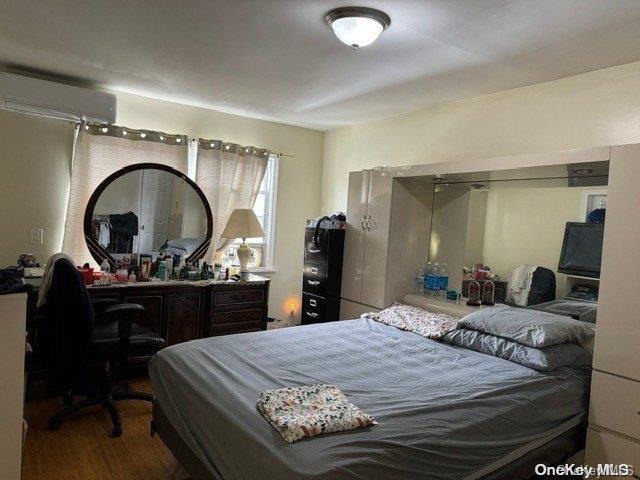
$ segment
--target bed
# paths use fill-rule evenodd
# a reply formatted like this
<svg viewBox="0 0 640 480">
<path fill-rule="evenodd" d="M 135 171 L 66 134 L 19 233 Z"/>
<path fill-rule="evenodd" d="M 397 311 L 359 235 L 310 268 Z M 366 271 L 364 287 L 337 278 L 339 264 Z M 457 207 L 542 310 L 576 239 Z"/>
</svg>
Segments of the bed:
<svg viewBox="0 0 640 480">
<path fill-rule="evenodd" d="M 150 377 L 157 396 L 152 426 L 194 479 L 364 479 L 509 479 L 530 477 L 535 463 L 555 464 L 583 448 L 590 373 L 588 369 L 559 368 L 547 374 L 495 357 L 432 340 L 366 318 L 197 340 L 173 346 L 157 354 L 150 363 Z M 337 384 L 352 402 L 379 422 L 370 428 L 317 436 L 288 445 L 257 410 L 256 401 L 262 390 L 317 383 Z"/>
</svg>

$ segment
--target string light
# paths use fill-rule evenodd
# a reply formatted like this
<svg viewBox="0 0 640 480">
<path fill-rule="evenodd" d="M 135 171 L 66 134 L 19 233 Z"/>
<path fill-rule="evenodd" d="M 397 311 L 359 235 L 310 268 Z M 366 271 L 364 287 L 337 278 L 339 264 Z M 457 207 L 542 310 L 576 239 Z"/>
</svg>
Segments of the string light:
<svg viewBox="0 0 640 480">
<path fill-rule="evenodd" d="M 85 124 L 84 129 L 88 131 L 90 127 L 88 126 L 90 125 L 86 125 Z"/>
<path fill-rule="evenodd" d="M 106 133 L 108 132 L 108 128 L 106 127 L 102 127 L 101 129 L 102 133 Z"/>
<path fill-rule="evenodd" d="M 141 134 L 140 132 L 140 137 L 143 138 L 145 138 L 146 137 L 146 133 L 142 132 Z"/>
<path fill-rule="evenodd" d="M 178 143 L 182 142 L 181 141 L 181 138 L 177 138 L 176 141 Z"/>
<path fill-rule="evenodd" d="M 162 135 L 160 135 L 159 138 L 162 142 L 163 141 L 165 137 Z"/>
<path fill-rule="evenodd" d="M 122 130 L 124 131 L 122 132 L 124 136 L 126 136 L 128 132 L 126 130 Z"/>
<path fill-rule="evenodd" d="M 210 142 L 210 147 L 213 148 L 215 147 L 215 142 Z"/>
</svg>

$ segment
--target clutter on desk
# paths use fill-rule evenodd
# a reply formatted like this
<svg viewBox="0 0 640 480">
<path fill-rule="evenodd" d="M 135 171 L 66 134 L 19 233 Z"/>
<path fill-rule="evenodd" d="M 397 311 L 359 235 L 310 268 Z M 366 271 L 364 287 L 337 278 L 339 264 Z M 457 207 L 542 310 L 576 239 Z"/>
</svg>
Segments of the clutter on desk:
<svg viewBox="0 0 640 480">
<path fill-rule="evenodd" d="M 20 267 L 8 267 L 0 270 L 0 294 L 7 294 L 18 293 L 28 291 L 30 287 L 24 283 L 22 268 Z"/>
<path fill-rule="evenodd" d="M 469 267 L 463 266 L 463 280 L 475 280 L 482 281 L 486 280 L 497 281 L 500 279 L 498 274 L 492 274 L 490 267 L 480 263 Z"/>
<path fill-rule="evenodd" d="M 306 223 L 306 227 L 327 229 L 346 229 L 346 214 L 342 212 L 338 212 L 328 216 L 324 216 L 316 217 L 311 219 L 307 219 Z"/>
</svg>

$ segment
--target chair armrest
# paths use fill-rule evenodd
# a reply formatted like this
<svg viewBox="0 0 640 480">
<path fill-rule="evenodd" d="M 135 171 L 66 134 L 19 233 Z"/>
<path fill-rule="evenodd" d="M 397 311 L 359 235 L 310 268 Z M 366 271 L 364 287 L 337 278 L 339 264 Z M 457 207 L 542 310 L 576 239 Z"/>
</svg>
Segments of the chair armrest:
<svg viewBox="0 0 640 480">
<path fill-rule="evenodd" d="M 130 303 L 118 303 L 118 304 L 110 306 L 106 308 L 105 312 L 111 314 L 123 314 L 139 312 L 146 310 L 142 305 L 138 304 Z"/>
<path fill-rule="evenodd" d="M 119 299 L 106 297 L 107 298 L 91 298 L 91 302 L 94 307 L 107 307 L 120 303 Z"/>
<path fill-rule="evenodd" d="M 106 297 L 104 298 L 91 298 L 91 303 L 94 311 L 94 315 L 95 321 L 101 323 L 106 321 L 106 308 L 113 305 L 120 303 L 121 301 L 115 298 Z"/>
<path fill-rule="evenodd" d="M 105 309 L 105 313 L 110 316 L 115 317 L 114 320 L 118 321 L 118 336 L 121 341 L 128 342 L 132 334 L 132 315 L 144 311 L 145 309 L 142 305 L 131 303 L 122 303 L 110 306 Z"/>
</svg>

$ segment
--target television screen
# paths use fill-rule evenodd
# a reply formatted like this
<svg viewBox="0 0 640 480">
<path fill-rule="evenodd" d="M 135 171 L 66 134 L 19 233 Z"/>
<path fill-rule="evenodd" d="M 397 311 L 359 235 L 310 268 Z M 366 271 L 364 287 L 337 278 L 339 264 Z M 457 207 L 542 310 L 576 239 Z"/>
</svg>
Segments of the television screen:
<svg viewBox="0 0 640 480">
<path fill-rule="evenodd" d="M 563 244 L 559 262 L 558 271 L 566 274 L 599 278 L 601 260 L 604 225 L 587 223 L 568 222 L 565 228 L 565 232 Z"/>
</svg>

